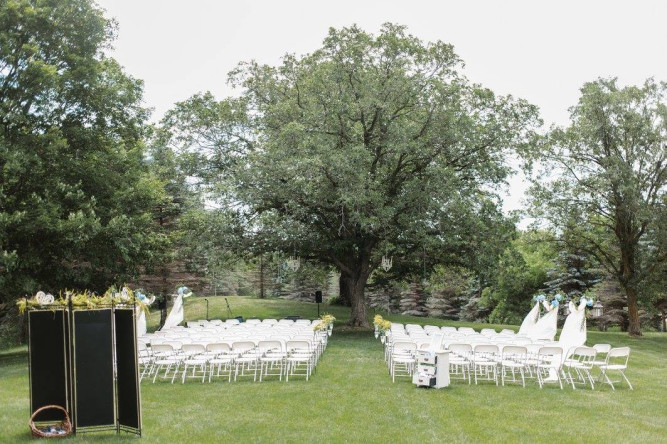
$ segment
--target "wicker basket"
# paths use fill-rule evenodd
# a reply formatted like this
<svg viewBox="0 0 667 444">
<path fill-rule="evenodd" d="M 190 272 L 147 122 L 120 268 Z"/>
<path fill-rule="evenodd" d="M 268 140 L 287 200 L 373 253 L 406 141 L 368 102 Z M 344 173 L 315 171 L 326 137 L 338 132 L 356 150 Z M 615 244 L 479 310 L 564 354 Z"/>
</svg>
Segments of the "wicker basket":
<svg viewBox="0 0 667 444">
<path fill-rule="evenodd" d="M 72 434 L 72 425 L 68 413 L 64 408 L 57 405 L 47 405 L 38 409 L 31 415 L 29 423 L 33 438 L 58 438 L 67 436 Z M 50 409 L 55 409 L 60 410 L 64 413 L 65 417 L 63 421 L 45 426 L 37 427 L 34 422 L 35 417 L 41 412 Z M 65 433 L 56 433 L 47 431 L 47 427 L 59 428 Z"/>
</svg>

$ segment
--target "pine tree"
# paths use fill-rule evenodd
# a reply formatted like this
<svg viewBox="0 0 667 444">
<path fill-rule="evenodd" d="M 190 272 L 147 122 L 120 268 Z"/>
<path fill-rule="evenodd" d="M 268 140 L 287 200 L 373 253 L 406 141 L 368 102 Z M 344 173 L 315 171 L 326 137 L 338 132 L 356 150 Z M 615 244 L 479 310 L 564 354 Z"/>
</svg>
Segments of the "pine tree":
<svg viewBox="0 0 667 444">
<path fill-rule="evenodd" d="M 402 292 L 399 307 L 402 315 L 417 316 L 423 317 L 427 316 L 426 303 L 428 297 L 428 293 L 423 282 L 416 280 L 409 284 L 407 291 Z"/>
<path fill-rule="evenodd" d="M 564 251 L 560 251 L 555 261 L 556 267 L 547 271 L 547 276 L 549 280 L 545 284 L 548 294 L 554 294 L 559 292 L 565 294 L 567 298 L 574 300 L 578 299 L 591 288 L 601 281 L 601 277 L 599 271 L 592 268 L 588 257 L 581 251 L 570 252 Z"/>
</svg>

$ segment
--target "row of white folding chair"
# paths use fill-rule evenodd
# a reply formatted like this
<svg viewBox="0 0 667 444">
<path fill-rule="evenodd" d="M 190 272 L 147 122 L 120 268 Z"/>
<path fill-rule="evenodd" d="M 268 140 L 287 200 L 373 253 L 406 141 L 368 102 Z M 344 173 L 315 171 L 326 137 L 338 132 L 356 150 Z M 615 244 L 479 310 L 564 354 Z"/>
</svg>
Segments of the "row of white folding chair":
<svg viewBox="0 0 667 444">
<path fill-rule="evenodd" d="M 497 371 L 500 370 L 504 386 L 507 369 L 511 369 L 514 378 L 514 370 L 520 370 L 522 384 L 525 388 L 524 370 L 534 371 L 541 389 L 547 382 L 557 382 L 562 390 L 562 379 L 571 384 L 574 390 L 576 383 L 589 384 L 594 389 L 593 369 L 597 366 L 601 372 L 600 377 L 614 389 L 613 383 L 607 375 L 607 371 L 618 371 L 622 377 L 621 382 L 625 381 L 632 390 L 632 386 L 625 373 L 630 351 L 628 347 L 612 349 L 608 344 L 601 344 L 596 347 L 577 346 L 566 353 L 561 346 L 532 344 L 527 346 L 482 344 L 450 344 L 450 362 L 455 374 L 460 370 L 464 378 L 467 369 L 470 383 L 470 368 L 472 364 L 477 384 L 478 369 L 483 368 L 487 370 L 486 374 L 492 374 L 497 385 Z M 597 350 L 609 350 L 605 360 L 596 361 Z"/>
<path fill-rule="evenodd" d="M 259 334 L 233 334 L 209 336 L 207 335 L 167 338 L 152 338 L 151 344 L 155 343 L 156 344 L 168 342 L 193 343 L 228 342 L 232 342 L 236 340 L 249 340 L 255 342 L 272 338 L 276 338 L 284 340 L 289 340 L 297 337 L 314 339 L 315 337 L 312 332 L 303 334 L 287 334 L 279 332 L 271 333 Z"/>
<path fill-rule="evenodd" d="M 283 333 L 288 334 L 313 334 L 313 329 L 308 327 L 302 328 L 280 328 L 262 327 L 264 328 L 228 329 L 212 329 L 208 328 L 198 329 L 192 329 L 188 331 L 178 331 L 157 335 L 151 335 L 155 337 L 194 337 L 204 335 L 250 335 L 273 334 Z"/>
<path fill-rule="evenodd" d="M 399 323 L 392 323 L 392 330 L 396 331 L 407 330 L 405 331 L 416 330 L 423 330 L 429 333 L 442 332 L 456 332 L 461 333 L 467 336 L 468 335 L 482 334 L 485 336 L 492 336 L 498 334 L 513 335 L 515 334 L 514 330 L 508 329 L 504 329 L 499 333 L 495 331 L 495 329 L 488 328 L 482 329 L 479 333 L 470 327 L 459 327 L 459 328 L 452 326 L 441 326 L 441 327 L 430 325 L 421 326 L 416 324 L 408 324 L 404 325 Z"/>
<path fill-rule="evenodd" d="M 171 383 L 177 377 L 181 363 L 184 367 L 181 376 L 183 383 L 187 377 L 201 377 L 203 382 L 208 368 L 210 382 L 216 368 L 215 377 L 224 376 L 223 371 L 227 372 L 228 378 L 231 382 L 232 367 L 235 381 L 239 375 L 244 376 L 247 369 L 253 373 L 253 380 L 257 380 L 257 371 L 261 382 L 263 376 L 270 375 L 278 375 L 282 381 L 283 368 L 287 379 L 301 370 L 308 380 L 316 362 L 316 353 L 311 344 L 308 340 L 265 340 L 258 343 L 251 341 L 236 341 L 231 344 L 227 343 L 213 343 L 206 346 L 199 344 L 185 344 L 179 349 L 175 348 L 173 344 L 158 344 L 154 347 L 153 354 L 154 360 L 151 368 L 148 361 L 144 359 L 144 369 L 141 374 L 142 378 L 146 375 L 154 372 L 153 383 L 159 375 L 160 369 L 164 370 L 163 378 L 168 379 L 171 371 Z M 280 368 L 280 373 L 270 373 L 276 363 Z M 188 370 L 192 371 L 192 375 L 188 374 Z"/>
<path fill-rule="evenodd" d="M 501 347 L 496 344 L 487 344 L 451 343 L 449 347 L 450 353 L 449 362 L 453 375 L 460 374 L 462 379 L 467 380 L 471 385 L 473 374 L 476 385 L 480 376 L 484 376 L 498 385 L 499 375 L 504 387 L 507 377 L 511 373 L 512 378 L 511 382 L 519 382 L 516 376 L 517 371 L 521 377 L 520 383 L 525 387 L 525 372 L 527 368 L 527 360 L 528 352 L 526 347 L 508 344 Z"/>
<path fill-rule="evenodd" d="M 396 376 L 411 376 L 414 371 L 416 363 L 416 354 L 417 346 L 412 340 L 396 340 L 391 345 L 388 362 L 389 371 L 392 378 L 392 382 L 395 382 Z"/>
</svg>

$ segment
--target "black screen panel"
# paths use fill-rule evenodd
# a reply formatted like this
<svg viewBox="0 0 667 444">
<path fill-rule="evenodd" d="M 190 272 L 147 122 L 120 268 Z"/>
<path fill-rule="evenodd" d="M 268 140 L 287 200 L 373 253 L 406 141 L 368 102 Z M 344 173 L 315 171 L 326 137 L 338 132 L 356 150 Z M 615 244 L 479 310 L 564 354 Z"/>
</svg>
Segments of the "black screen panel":
<svg viewBox="0 0 667 444">
<path fill-rule="evenodd" d="M 117 393 L 118 425 L 139 430 L 141 422 L 140 417 L 140 399 L 138 374 L 137 353 L 136 323 L 133 309 L 116 309 L 114 313 L 115 319 L 117 372 Z"/>
<path fill-rule="evenodd" d="M 46 310 L 44 311 L 32 311 L 28 313 L 29 323 L 30 391 L 31 413 L 46 405 L 58 405 L 68 410 L 67 381 L 67 315 L 63 310 L 52 311 Z M 60 410 L 48 409 L 36 416 L 35 421 L 59 421 L 64 419 L 64 415 Z"/>
<path fill-rule="evenodd" d="M 112 310 L 108 309 L 98 310 L 75 311 L 73 315 L 74 355 L 75 423 L 76 428 L 86 427 L 115 426 L 114 394 L 113 355 L 112 330 Z"/>
</svg>

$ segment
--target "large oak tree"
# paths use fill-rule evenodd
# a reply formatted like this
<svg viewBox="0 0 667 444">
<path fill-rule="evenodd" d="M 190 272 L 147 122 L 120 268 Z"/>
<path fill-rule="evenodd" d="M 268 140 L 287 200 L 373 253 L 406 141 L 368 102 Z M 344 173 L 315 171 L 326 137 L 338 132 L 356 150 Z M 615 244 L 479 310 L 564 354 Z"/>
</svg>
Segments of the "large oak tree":
<svg viewBox="0 0 667 444">
<path fill-rule="evenodd" d="M 462 63 L 449 44 L 438 42 L 426 44 L 405 32 L 404 27 L 388 24 L 375 36 L 354 27 L 330 30 L 320 49 L 302 57 L 287 55 L 280 66 L 266 66 L 254 62 L 242 63 L 231 75 L 231 82 L 241 90 L 240 97 L 216 102 L 211 94 L 199 94 L 180 104 L 164 120 L 180 148 L 187 152 L 202 183 L 210 185 L 209 199 L 218 199 L 225 208 L 232 207 L 245 218 L 248 236 L 260 249 L 277 249 L 335 266 L 340 271 L 343 290 L 351 303 L 351 324 L 367 326 L 364 287 L 383 254 L 405 254 L 426 249 L 442 263 L 470 264 L 505 232 L 507 227 L 494 192 L 510 171 L 505 160 L 512 149 L 526 142 L 537 119 L 536 109 L 523 101 L 495 95 L 492 91 L 470 83 L 459 73 Z"/>
</svg>

